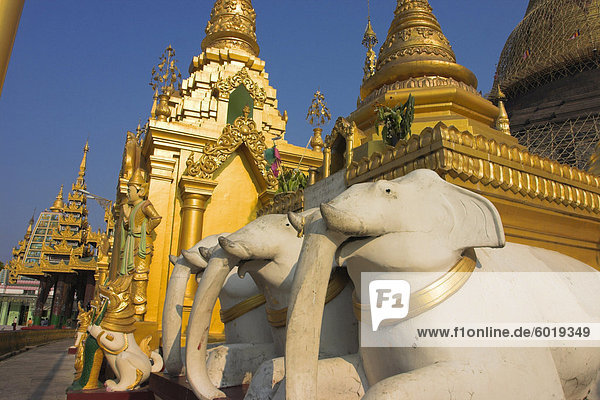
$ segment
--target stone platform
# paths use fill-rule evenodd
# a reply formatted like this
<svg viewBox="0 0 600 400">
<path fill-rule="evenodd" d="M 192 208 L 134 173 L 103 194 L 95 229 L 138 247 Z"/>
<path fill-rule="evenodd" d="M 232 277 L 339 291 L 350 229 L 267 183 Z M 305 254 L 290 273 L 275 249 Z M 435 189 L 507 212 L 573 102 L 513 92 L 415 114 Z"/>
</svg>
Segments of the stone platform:
<svg viewBox="0 0 600 400">
<path fill-rule="evenodd" d="M 198 400 L 191 388 L 185 377 L 172 378 L 165 374 L 161 373 L 153 373 L 150 378 L 149 388 L 153 391 L 157 398 L 161 400 Z M 242 400 L 248 387 L 239 387 L 224 388 L 220 389 L 228 396 L 222 400 Z"/>
</svg>

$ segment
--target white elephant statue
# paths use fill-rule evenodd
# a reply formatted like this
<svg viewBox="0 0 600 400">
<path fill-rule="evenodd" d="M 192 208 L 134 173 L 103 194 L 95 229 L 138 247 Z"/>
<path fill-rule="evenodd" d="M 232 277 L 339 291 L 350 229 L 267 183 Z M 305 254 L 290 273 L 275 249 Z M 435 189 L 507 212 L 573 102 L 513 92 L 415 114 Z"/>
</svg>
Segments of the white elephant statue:
<svg viewBox="0 0 600 400">
<path fill-rule="evenodd" d="M 104 285 L 99 286 L 100 297 L 106 305 L 103 305 L 104 313 L 100 325 L 90 324 L 87 329 L 89 334 L 95 339 L 104 353 L 108 364 L 116 376 L 116 380 L 107 380 L 104 384 L 107 391 L 126 391 L 136 389 L 149 378 L 151 372 L 159 372 L 163 366 L 162 358 L 157 351 L 152 351 L 149 346 L 151 336 L 146 338 L 138 345 L 134 336 L 135 327 L 134 308 L 130 294 L 132 275 L 118 277 Z"/>
<path fill-rule="evenodd" d="M 214 305 L 223 281 L 230 275 L 233 268 L 237 265 L 240 278 L 249 274 L 265 297 L 267 316 L 272 330 L 275 354 L 282 357 L 285 346 L 285 338 L 288 300 L 302 239 L 298 237 L 296 230 L 290 223 L 286 215 L 266 215 L 258 218 L 236 232 L 226 237 L 219 238 L 220 247 L 213 251 L 199 286 L 192 310 L 188 332 L 188 339 L 196 343 L 196 338 L 208 329 L 210 318 L 210 311 Z M 331 274 L 332 268 L 330 263 L 328 280 L 329 284 L 329 301 L 325 307 L 325 325 L 321 355 L 326 358 L 355 353 L 357 349 L 357 324 L 352 315 L 351 296 L 352 288 L 344 272 Z M 189 381 L 198 398 L 209 399 L 224 397 L 211 380 L 208 372 L 197 365 L 193 365 L 193 370 L 199 372 L 192 374 L 191 362 L 195 364 L 202 360 L 206 350 L 206 342 L 201 342 L 199 348 L 187 346 L 186 360 Z M 282 377 L 283 362 L 275 360 L 266 362 L 272 367 L 261 367 L 258 372 L 267 374 L 262 376 L 253 376 L 249 393 L 259 391 L 256 396 L 262 396 L 277 389 L 275 386 Z M 265 387 L 255 387 L 255 381 L 264 383 Z M 255 359 L 259 359 L 254 352 L 245 351 Z"/>
<path fill-rule="evenodd" d="M 181 347 L 182 311 L 185 291 L 190 274 L 195 274 L 197 281 L 200 281 L 211 252 L 218 248 L 218 237 L 229 234 L 207 236 L 189 249 L 183 251 L 179 257 L 170 256 L 170 260 L 174 267 L 168 283 L 163 314 L 163 354 L 167 372 L 173 376 L 182 375 L 185 353 Z M 264 298 L 250 277 L 246 279 L 238 279 L 235 269 L 225 282 L 219 296 L 221 304 L 221 317 L 225 327 L 225 342 L 230 348 L 260 347 L 270 354 L 268 349 L 272 348 L 272 338 L 264 310 Z M 226 368 L 223 355 L 224 347 L 220 346 L 209 350 L 208 355 L 208 368 L 210 377 L 214 384 L 223 387 L 241 385 L 245 373 Z M 187 337 L 186 345 L 196 347 L 200 344 L 193 339 L 204 339 L 197 336 Z M 198 252 L 202 247 L 204 254 Z"/>
<path fill-rule="evenodd" d="M 464 262 L 475 275 L 480 271 L 591 272 L 593 277 L 582 292 L 574 292 L 573 319 L 583 322 L 599 322 L 600 308 L 586 299 L 585 293 L 600 292 L 600 280 L 592 268 L 576 260 L 555 252 L 511 243 L 506 245 L 500 216 L 494 206 L 484 197 L 444 181 L 432 170 L 417 170 L 399 179 L 354 185 L 329 203 L 321 205 L 321 217 L 307 218 L 303 227 L 305 238 L 293 286 L 286 346 L 286 400 L 318 399 L 317 380 L 320 323 L 329 264 L 335 255 L 345 265 L 357 289 L 358 303 L 369 303 L 368 298 L 360 298 L 360 272 L 429 272 L 447 276 L 452 267 Z M 584 399 L 597 384 L 600 365 L 600 349 L 591 347 L 579 348 L 431 348 L 423 347 L 369 348 L 360 348 L 360 360 L 369 384 L 365 399 Z M 457 312 L 493 313 L 502 308 L 506 287 L 496 287 L 480 295 L 483 301 L 466 296 L 473 287 L 473 278 L 465 282 L 433 308 L 423 309 L 421 313 L 392 325 L 393 335 L 401 337 L 419 326 Z M 532 304 L 542 320 L 548 304 Z M 568 288 L 569 282 L 556 278 L 548 284 Z"/>
</svg>

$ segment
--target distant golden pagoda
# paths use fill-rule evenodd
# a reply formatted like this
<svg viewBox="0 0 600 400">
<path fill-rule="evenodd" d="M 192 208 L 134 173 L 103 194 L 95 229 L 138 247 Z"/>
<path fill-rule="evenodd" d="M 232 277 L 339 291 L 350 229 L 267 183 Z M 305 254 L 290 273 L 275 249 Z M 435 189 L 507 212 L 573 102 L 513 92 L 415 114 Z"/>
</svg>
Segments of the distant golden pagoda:
<svg viewBox="0 0 600 400">
<path fill-rule="evenodd" d="M 8 264 L 9 278 L 13 283 L 20 275 L 40 280 L 40 289 L 34 313 L 34 323 L 39 324 L 43 307 L 51 287 L 55 286 L 55 298 L 50 323 L 56 325 L 60 325 L 70 318 L 73 307 L 73 299 L 76 293 L 79 300 L 84 304 L 90 300 L 93 293 L 94 282 L 98 275 L 99 262 L 102 256 L 97 248 L 108 238 L 104 232 L 92 232 L 87 220 L 86 195 L 81 191 L 86 189 L 85 174 L 89 147 L 86 143 L 77 179 L 73 185 L 73 191 L 68 194 L 68 203 L 63 202 L 63 185 L 50 208 L 41 212 L 35 224 L 32 216 L 24 238 L 13 251 L 13 258 Z M 108 260 L 104 260 L 106 269 Z"/>
</svg>

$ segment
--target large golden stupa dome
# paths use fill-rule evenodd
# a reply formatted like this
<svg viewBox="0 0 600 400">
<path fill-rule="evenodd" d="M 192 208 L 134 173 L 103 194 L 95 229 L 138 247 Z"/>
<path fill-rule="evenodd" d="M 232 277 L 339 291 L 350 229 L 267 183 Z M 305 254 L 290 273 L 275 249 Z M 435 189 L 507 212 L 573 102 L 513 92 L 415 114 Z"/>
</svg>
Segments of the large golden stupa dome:
<svg viewBox="0 0 600 400">
<path fill-rule="evenodd" d="M 509 98 L 554 80 L 580 72 L 600 67 L 600 56 L 597 51 L 600 40 L 600 0 L 530 0 L 525 16 L 509 37 L 501 54 L 497 69 L 498 83 Z"/>
</svg>

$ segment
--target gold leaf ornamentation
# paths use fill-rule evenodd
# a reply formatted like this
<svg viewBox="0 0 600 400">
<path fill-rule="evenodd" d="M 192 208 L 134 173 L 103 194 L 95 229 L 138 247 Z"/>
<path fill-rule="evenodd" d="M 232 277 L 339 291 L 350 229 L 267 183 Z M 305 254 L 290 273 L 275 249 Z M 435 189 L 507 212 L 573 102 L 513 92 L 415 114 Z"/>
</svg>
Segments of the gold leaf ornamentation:
<svg viewBox="0 0 600 400">
<path fill-rule="evenodd" d="M 244 67 L 237 73 L 231 77 L 219 80 L 215 85 L 216 88 L 224 99 L 228 99 L 231 92 L 239 86 L 244 85 L 255 102 L 255 106 L 259 107 L 263 106 L 267 98 L 265 89 L 256 84 L 250 77 L 248 73 L 248 69 Z"/>
<path fill-rule="evenodd" d="M 276 189 L 278 184 L 277 180 L 270 169 L 266 168 L 266 162 L 264 158 L 264 152 L 266 148 L 264 135 L 257 131 L 257 127 L 255 122 L 249 118 L 249 108 L 247 105 L 244 109 L 244 114 L 236 119 L 233 124 L 226 125 L 216 143 L 212 143 L 205 146 L 202 154 L 198 161 L 194 161 L 194 153 L 192 153 L 186 162 L 187 167 L 184 173 L 186 175 L 208 179 L 212 178 L 212 175 L 219 167 L 240 145 L 244 144 L 249 151 L 253 160 L 264 179 L 269 189 Z"/>
</svg>

